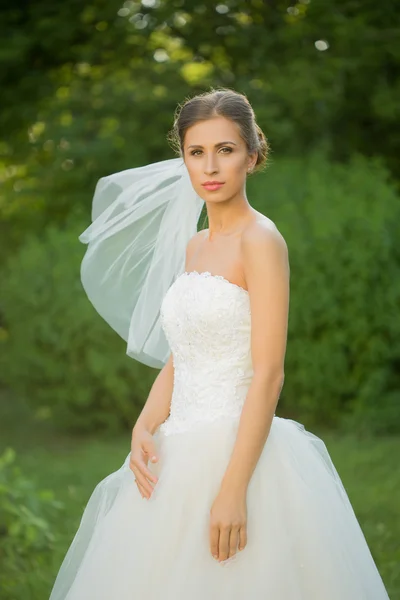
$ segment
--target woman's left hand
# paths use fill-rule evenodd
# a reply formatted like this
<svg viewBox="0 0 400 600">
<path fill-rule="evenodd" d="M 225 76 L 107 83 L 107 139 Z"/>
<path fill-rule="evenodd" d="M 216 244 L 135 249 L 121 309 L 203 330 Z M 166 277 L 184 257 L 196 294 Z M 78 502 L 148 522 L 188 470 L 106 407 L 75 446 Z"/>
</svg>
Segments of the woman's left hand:
<svg viewBox="0 0 400 600">
<path fill-rule="evenodd" d="M 219 492 L 213 503 L 210 512 L 210 542 L 211 552 L 214 558 L 220 562 L 232 557 L 236 554 L 237 548 L 242 551 L 247 543 L 247 517 L 246 492 L 233 492 L 228 490 L 224 490 Z"/>
</svg>

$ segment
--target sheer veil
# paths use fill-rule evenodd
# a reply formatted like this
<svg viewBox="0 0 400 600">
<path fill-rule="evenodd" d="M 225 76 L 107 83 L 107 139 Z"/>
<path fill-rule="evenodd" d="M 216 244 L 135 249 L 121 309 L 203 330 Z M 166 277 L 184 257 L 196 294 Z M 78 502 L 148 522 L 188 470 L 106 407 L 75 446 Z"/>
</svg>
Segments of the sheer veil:
<svg viewBox="0 0 400 600">
<path fill-rule="evenodd" d="M 79 237 L 80 241 L 88 245 L 81 267 L 81 280 L 87 296 L 99 314 L 127 343 L 127 355 L 151 367 L 162 368 L 168 359 L 170 352 L 169 345 L 160 324 L 160 308 L 163 297 L 172 283 L 184 271 L 186 246 L 189 240 L 197 231 L 197 225 L 204 202 L 193 189 L 183 158 L 174 158 L 123 171 L 101 178 L 96 185 L 92 207 L 92 223 Z"/>
</svg>

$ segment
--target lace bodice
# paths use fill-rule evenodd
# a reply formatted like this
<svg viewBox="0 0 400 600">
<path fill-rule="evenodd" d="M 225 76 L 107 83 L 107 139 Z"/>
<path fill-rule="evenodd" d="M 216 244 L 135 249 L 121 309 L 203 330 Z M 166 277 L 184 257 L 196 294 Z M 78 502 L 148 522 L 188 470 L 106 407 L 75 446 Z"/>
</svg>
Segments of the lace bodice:
<svg viewBox="0 0 400 600">
<path fill-rule="evenodd" d="M 220 418 L 239 417 L 253 373 L 250 343 L 251 319 L 249 295 L 245 289 L 228 281 L 224 277 L 206 272 L 191 271 L 182 273 L 168 290 L 162 302 L 160 314 L 162 326 L 171 348 L 175 370 L 173 390 L 169 418 L 159 427 L 166 435 L 195 428 L 199 424 Z"/>
</svg>

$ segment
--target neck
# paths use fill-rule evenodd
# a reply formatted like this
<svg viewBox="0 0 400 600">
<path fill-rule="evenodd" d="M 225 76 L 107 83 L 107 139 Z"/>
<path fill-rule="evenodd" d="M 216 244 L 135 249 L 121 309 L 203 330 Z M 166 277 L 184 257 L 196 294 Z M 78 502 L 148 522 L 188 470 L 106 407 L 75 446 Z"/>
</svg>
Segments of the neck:
<svg viewBox="0 0 400 600">
<path fill-rule="evenodd" d="M 228 236 L 241 230 L 245 224 L 253 214 L 253 210 L 246 199 L 244 199 L 234 205 L 226 202 L 216 203 L 211 203 L 207 204 L 207 212 L 209 227 L 209 239 L 211 239 L 215 236 Z"/>
</svg>

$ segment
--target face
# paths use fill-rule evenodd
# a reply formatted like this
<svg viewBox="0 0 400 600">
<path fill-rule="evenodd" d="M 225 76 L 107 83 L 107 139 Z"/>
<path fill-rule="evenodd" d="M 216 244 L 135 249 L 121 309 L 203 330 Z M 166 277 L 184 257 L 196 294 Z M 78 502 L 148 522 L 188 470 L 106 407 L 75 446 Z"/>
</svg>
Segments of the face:
<svg viewBox="0 0 400 600">
<path fill-rule="evenodd" d="M 254 167 L 257 157 L 256 153 L 249 155 L 245 141 L 241 138 L 239 126 L 228 118 L 218 116 L 198 123 L 187 129 L 184 141 L 184 160 L 189 173 L 192 185 L 198 195 L 207 202 L 219 202 L 233 198 L 242 194 L 244 189 L 248 170 Z"/>
</svg>

